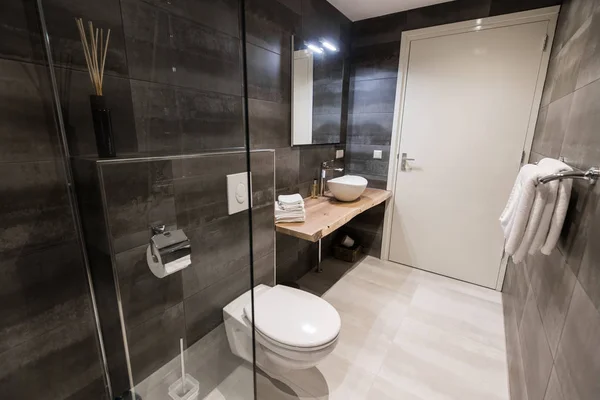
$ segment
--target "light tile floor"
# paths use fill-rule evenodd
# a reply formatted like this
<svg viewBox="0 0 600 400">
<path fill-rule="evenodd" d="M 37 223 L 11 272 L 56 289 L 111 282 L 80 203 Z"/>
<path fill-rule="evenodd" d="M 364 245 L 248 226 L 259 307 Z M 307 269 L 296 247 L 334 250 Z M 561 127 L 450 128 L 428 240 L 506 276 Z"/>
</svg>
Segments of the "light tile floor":
<svg viewBox="0 0 600 400">
<path fill-rule="evenodd" d="M 338 345 L 332 354 L 315 368 L 288 374 L 280 382 L 260 374 L 257 379 L 258 398 L 262 400 L 313 399 L 373 400 L 418 399 L 428 400 L 509 399 L 509 394 L 501 294 L 491 290 L 367 256 L 350 269 L 346 263 L 331 259 L 324 261 L 324 273 L 309 273 L 299 281 L 303 289 L 321 296 L 332 304 L 341 314 L 342 328 Z M 212 400 L 252 399 L 252 395 L 247 389 L 252 386 L 252 373 L 250 365 L 242 364 L 206 398 Z"/>
</svg>

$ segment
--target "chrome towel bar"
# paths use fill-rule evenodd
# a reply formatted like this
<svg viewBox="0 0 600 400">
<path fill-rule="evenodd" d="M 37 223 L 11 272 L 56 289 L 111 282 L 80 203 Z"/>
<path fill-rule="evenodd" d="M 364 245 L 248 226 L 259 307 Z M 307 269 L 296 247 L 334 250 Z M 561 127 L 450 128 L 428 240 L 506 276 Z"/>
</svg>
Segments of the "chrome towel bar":
<svg viewBox="0 0 600 400">
<path fill-rule="evenodd" d="M 544 177 L 539 179 L 539 182 L 544 183 L 544 184 L 555 180 L 566 179 L 580 179 L 587 180 L 590 184 L 594 185 L 600 177 L 600 167 L 592 167 L 586 171 L 567 171 L 561 172 L 554 174 L 548 175 Z"/>
</svg>

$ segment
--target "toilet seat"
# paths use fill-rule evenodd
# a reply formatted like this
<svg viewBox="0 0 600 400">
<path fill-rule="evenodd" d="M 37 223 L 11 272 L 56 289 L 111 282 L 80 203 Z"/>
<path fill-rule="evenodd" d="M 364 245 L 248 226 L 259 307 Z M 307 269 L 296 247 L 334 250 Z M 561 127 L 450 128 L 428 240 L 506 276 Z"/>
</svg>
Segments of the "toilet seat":
<svg viewBox="0 0 600 400">
<path fill-rule="evenodd" d="M 341 320 L 337 311 L 327 302 L 319 297 L 304 291 L 281 285 L 277 285 L 255 299 L 254 324 L 260 340 L 265 342 L 264 344 L 284 350 L 299 352 L 313 352 L 329 347 L 337 341 L 341 326 Z M 248 321 L 252 322 L 252 304 L 247 304 L 244 308 L 244 315 Z"/>
</svg>

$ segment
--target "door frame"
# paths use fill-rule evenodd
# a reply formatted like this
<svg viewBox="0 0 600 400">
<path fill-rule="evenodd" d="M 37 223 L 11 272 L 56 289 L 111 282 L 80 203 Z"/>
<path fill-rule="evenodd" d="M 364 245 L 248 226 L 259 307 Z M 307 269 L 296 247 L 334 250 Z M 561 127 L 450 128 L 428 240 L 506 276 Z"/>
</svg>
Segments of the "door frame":
<svg viewBox="0 0 600 400">
<path fill-rule="evenodd" d="M 401 129 L 404 111 L 410 47 L 412 41 L 456 34 L 543 21 L 548 21 L 546 47 L 542 54 L 542 58 L 536 84 L 523 151 L 522 165 L 528 161 L 532 146 L 534 133 L 551 52 L 560 6 L 554 6 L 533 10 L 437 26 L 402 32 L 395 103 L 388 170 L 388 176 L 386 189 L 392 192 L 395 197 L 396 181 L 398 172 L 401 137 Z M 381 260 L 389 260 L 390 246 L 394 205 L 394 196 L 391 201 L 386 202 L 382 237 Z M 501 290 L 508 260 L 505 254 L 502 259 L 496 285 L 496 290 Z M 544 45 L 541 41 L 540 46 Z"/>
</svg>

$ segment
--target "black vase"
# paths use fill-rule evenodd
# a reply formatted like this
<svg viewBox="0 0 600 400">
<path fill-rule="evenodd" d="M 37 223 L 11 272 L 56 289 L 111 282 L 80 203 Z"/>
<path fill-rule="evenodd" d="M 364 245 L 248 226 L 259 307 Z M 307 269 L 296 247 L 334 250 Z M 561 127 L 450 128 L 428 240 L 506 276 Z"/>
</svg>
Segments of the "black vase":
<svg viewBox="0 0 600 400">
<path fill-rule="evenodd" d="M 106 102 L 104 96 L 91 95 L 90 100 L 96 143 L 98 155 L 101 158 L 115 157 L 116 155 L 113 133 L 112 128 L 111 113 L 110 109 L 106 107 Z"/>
</svg>

